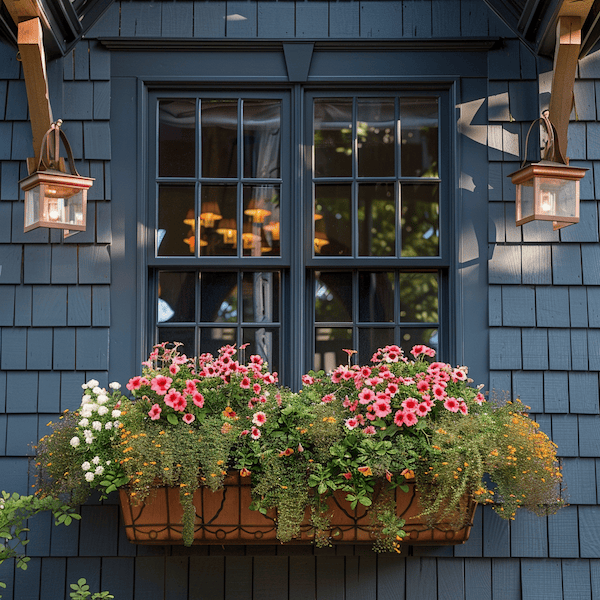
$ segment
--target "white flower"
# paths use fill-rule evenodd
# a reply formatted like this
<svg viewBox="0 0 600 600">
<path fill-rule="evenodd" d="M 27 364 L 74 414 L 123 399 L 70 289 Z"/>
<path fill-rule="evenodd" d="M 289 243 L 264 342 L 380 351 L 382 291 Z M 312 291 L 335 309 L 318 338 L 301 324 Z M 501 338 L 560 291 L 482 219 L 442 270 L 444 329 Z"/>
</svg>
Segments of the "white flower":
<svg viewBox="0 0 600 600">
<path fill-rule="evenodd" d="M 85 475 L 85 477 L 86 481 L 91 482 L 93 481 L 95 476 L 93 472 L 87 472 Z"/>
<path fill-rule="evenodd" d="M 93 387 L 92 392 L 97 395 L 101 394 L 103 391 L 103 389 L 99 387 L 97 383 L 95 387 Z"/>
<path fill-rule="evenodd" d="M 91 409 L 88 408 L 89 405 L 88 405 L 80 411 L 82 412 L 80 413 L 83 418 L 89 418 L 92 416 L 92 412 Z"/>
<path fill-rule="evenodd" d="M 93 388 L 99 385 L 99 383 L 97 380 L 93 379 L 92 379 L 87 382 L 87 386 L 90 388 Z"/>
<path fill-rule="evenodd" d="M 112 422 L 108 421 L 104 426 L 105 430 L 109 430 L 112 429 L 112 425 L 113 426 Z"/>
<path fill-rule="evenodd" d="M 109 411 L 108 407 L 104 406 L 99 406 L 98 410 L 98 414 L 101 416 L 107 414 Z"/>
<path fill-rule="evenodd" d="M 92 463 L 96 465 L 98 465 L 100 462 L 100 458 L 99 456 L 95 456 L 92 460 Z"/>
<path fill-rule="evenodd" d="M 121 388 L 121 384 L 117 382 L 113 382 L 109 383 L 109 388 L 116 390 L 120 389 Z"/>
<path fill-rule="evenodd" d="M 109 460 L 107 460 L 106 463 L 106 465 L 110 465 L 111 461 Z"/>
<path fill-rule="evenodd" d="M 111 414 L 113 418 L 117 418 L 121 416 L 121 411 L 117 409 L 114 409 Z"/>
<path fill-rule="evenodd" d="M 93 432 L 91 430 L 87 429 L 83 432 L 86 438 L 92 437 L 93 439 Z"/>
<path fill-rule="evenodd" d="M 82 389 L 86 390 L 88 387 L 87 383 L 85 383 L 81 385 Z"/>
<path fill-rule="evenodd" d="M 120 426 L 120 422 L 118 421 L 114 421 L 113 427 L 114 426 L 116 428 L 118 428 Z"/>
<path fill-rule="evenodd" d="M 94 439 L 93 435 L 92 437 L 87 437 L 85 441 L 87 443 L 85 444 L 91 445 L 93 443 Z"/>
<path fill-rule="evenodd" d="M 99 421 L 93 421 L 92 424 L 92 428 L 97 431 L 100 431 L 102 428 L 102 423 Z"/>
<path fill-rule="evenodd" d="M 95 472 L 96 475 L 102 475 L 104 471 L 104 467 L 100 465 L 96 467 Z"/>
<path fill-rule="evenodd" d="M 75 448 L 75 447 L 79 446 L 80 442 L 80 441 L 79 437 L 75 436 L 76 437 L 71 438 L 70 443 L 71 446 Z"/>
<path fill-rule="evenodd" d="M 104 394 L 100 394 L 97 399 L 97 403 L 100 405 L 104 404 L 108 401 L 108 397 Z"/>
<path fill-rule="evenodd" d="M 85 471 L 89 471 L 91 467 L 90 463 L 88 461 L 84 461 L 86 462 L 82 463 L 81 468 Z"/>
<path fill-rule="evenodd" d="M 78 425 L 82 427 L 87 427 L 89 423 L 88 418 L 84 418 L 79 421 Z"/>
</svg>

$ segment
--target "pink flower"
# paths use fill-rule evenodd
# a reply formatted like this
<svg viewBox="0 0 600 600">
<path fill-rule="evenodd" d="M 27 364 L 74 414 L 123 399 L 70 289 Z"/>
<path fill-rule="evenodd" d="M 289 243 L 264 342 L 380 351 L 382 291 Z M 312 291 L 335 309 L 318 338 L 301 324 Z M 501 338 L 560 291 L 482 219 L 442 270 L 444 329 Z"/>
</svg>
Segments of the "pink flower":
<svg viewBox="0 0 600 600">
<path fill-rule="evenodd" d="M 415 345 L 410 352 L 412 354 L 416 357 L 425 352 L 424 351 L 425 346 L 421 345 Z"/>
<path fill-rule="evenodd" d="M 313 384 L 315 381 L 314 377 L 308 375 L 304 375 L 303 374 L 302 379 L 303 384 L 308 385 Z"/>
<path fill-rule="evenodd" d="M 244 376 L 241 381 L 240 383 L 240 387 L 244 389 L 249 389 L 250 387 L 251 382 L 249 378 L 246 376 Z"/>
<path fill-rule="evenodd" d="M 272 384 L 276 382 L 276 378 L 273 374 L 269 373 L 266 373 L 263 378 L 264 383 L 268 384 Z"/>
<path fill-rule="evenodd" d="M 417 415 L 421 417 L 425 416 L 429 411 L 430 413 L 430 407 L 428 403 L 424 402 L 422 402 L 417 406 L 416 411 L 415 411 Z"/>
<path fill-rule="evenodd" d="M 190 424 L 191 423 L 195 420 L 195 416 L 193 414 L 187 413 L 182 417 L 182 419 L 186 424 Z"/>
<path fill-rule="evenodd" d="M 258 395 L 260 392 L 262 388 L 261 388 L 260 384 L 256 383 L 253 386 L 253 392 Z"/>
<path fill-rule="evenodd" d="M 260 411 L 254 414 L 252 421 L 256 426 L 260 426 L 264 424 L 266 421 L 266 415 L 264 412 Z"/>
<path fill-rule="evenodd" d="M 343 473 L 342 475 L 346 480 L 350 480 L 352 477 L 352 473 L 350 472 L 345 472 L 347 473 Z"/>
<path fill-rule="evenodd" d="M 369 367 L 365 366 L 360 369 L 360 373 L 363 378 L 367 378 L 369 377 L 371 373 L 371 369 Z"/>
<path fill-rule="evenodd" d="M 433 387 L 433 393 L 435 398 L 439 400 L 440 400 L 447 396 L 447 394 L 443 386 L 439 385 L 440 384 L 435 384 Z"/>
<path fill-rule="evenodd" d="M 417 390 L 420 392 L 424 392 L 428 390 L 429 390 L 429 385 L 427 381 L 422 380 L 417 383 Z"/>
<path fill-rule="evenodd" d="M 192 392 L 192 397 L 194 405 L 200 408 L 204 407 L 204 398 L 202 394 L 196 391 Z"/>
<path fill-rule="evenodd" d="M 172 379 L 166 376 L 158 375 L 151 381 L 151 389 L 161 396 L 166 394 L 170 387 L 172 382 Z"/>
<path fill-rule="evenodd" d="M 263 359 L 258 355 L 252 355 L 250 358 L 250 363 L 254 365 L 261 366 L 263 363 Z"/>
<path fill-rule="evenodd" d="M 383 418 L 388 415 L 391 411 L 389 401 L 385 400 L 379 400 L 372 404 L 375 415 L 380 418 Z"/>
<path fill-rule="evenodd" d="M 458 368 L 453 370 L 452 375 L 451 377 L 453 382 L 462 381 L 466 380 L 467 376 L 463 369 Z"/>
<path fill-rule="evenodd" d="M 358 421 L 356 418 L 352 417 L 348 418 L 345 422 L 346 427 L 350 430 L 351 430 L 355 429 L 358 425 Z"/>
<path fill-rule="evenodd" d="M 458 412 L 459 408 L 459 404 L 456 398 L 450 397 L 449 396 L 444 403 L 444 407 L 448 410 L 452 412 Z"/>
<path fill-rule="evenodd" d="M 399 388 L 397 384 L 392 382 L 389 382 L 386 391 L 392 396 L 393 396 L 397 393 Z"/>
<path fill-rule="evenodd" d="M 261 430 L 256 427 L 252 427 L 251 432 L 251 437 L 256 440 L 260 438 L 261 436 Z"/>
<path fill-rule="evenodd" d="M 375 394 L 372 389 L 367 388 L 363 388 L 363 389 L 359 394 L 359 400 L 360 404 L 368 404 L 374 400 L 375 398 Z"/>
<path fill-rule="evenodd" d="M 139 376 L 138 376 L 131 378 L 127 384 L 126 383 L 126 388 L 130 391 L 136 390 L 141 388 L 140 387 L 144 384 L 141 382 L 145 379 Z"/>
<path fill-rule="evenodd" d="M 404 414 L 405 414 L 402 410 L 398 410 L 395 414 L 394 419 L 395 424 L 399 427 L 403 425 L 404 421 Z"/>
<path fill-rule="evenodd" d="M 363 429 L 363 433 L 367 435 L 374 435 L 376 432 L 376 430 L 374 426 L 373 425 L 369 425 Z"/>
<path fill-rule="evenodd" d="M 418 407 L 419 403 L 415 398 L 411 397 L 409 397 L 402 402 L 402 406 L 406 412 L 412 412 L 416 411 L 417 407 Z"/>
<path fill-rule="evenodd" d="M 192 394 L 197 391 L 196 389 L 196 385 L 195 381 L 191 380 L 186 380 L 186 384 L 185 391 L 187 395 Z"/>
<path fill-rule="evenodd" d="M 171 364 L 169 367 L 169 370 L 172 375 L 176 375 L 179 371 L 180 370 L 179 366 L 175 364 Z"/>
<path fill-rule="evenodd" d="M 162 410 L 158 404 L 154 404 L 148 413 L 149 417 L 150 416 L 151 420 L 156 420 L 160 419 L 160 415 L 162 411 Z"/>
<path fill-rule="evenodd" d="M 465 402 L 463 401 L 464 402 L 460 402 L 459 407 L 460 412 L 464 414 L 464 415 L 468 414 L 468 408 Z"/>
<path fill-rule="evenodd" d="M 328 403 L 332 402 L 335 398 L 336 397 L 332 394 L 329 394 L 322 397 L 321 401 L 324 403 Z"/>
<path fill-rule="evenodd" d="M 480 405 L 485 401 L 485 399 L 484 395 L 480 392 L 479 392 L 474 399 L 475 402 Z"/>
<path fill-rule="evenodd" d="M 408 412 L 404 414 L 403 423 L 408 426 L 412 426 L 417 423 L 418 419 L 414 412 Z"/>
</svg>

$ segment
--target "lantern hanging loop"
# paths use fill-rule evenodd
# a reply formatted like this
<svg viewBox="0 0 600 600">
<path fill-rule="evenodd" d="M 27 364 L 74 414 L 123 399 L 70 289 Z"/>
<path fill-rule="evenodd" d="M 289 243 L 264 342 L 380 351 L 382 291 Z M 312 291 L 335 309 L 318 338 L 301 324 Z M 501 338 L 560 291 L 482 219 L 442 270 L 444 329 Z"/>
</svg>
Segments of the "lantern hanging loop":
<svg viewBox="0 0 600 600">
<path fill-rule="evenodd" d="M 549 110 L 544 110 L 539 118 L 533 121 L 530 126 L 525 139 L 525 144 L 523 160 L 520 168 L 524 168 L 527 161 L 527 156 L 529 137 L 534 126 L 538 123 L 542 124 L 546 130 L 548 137 L 540 159 L 564 164 L 568 164 L 568 160 L 563 157 L 560 147 L 557 130 L 549 119 Z"/>
<path fill-rule="evenodd" d="M 48 170 L 65 171 L 61 166 L 60 151 L 60 144 L 61 138 L 67 154 L 67 158 L 71 174 L 79 178 L 80 176 L 75 166 L 73 154 L 70 144 L 64 132 L 61 128 L 63 121 L 59 118 L 44 135 L 41 146 L 39 162 L 36 171 L 43 171 Z M 51 143 L 50 136 L 54 136 Z"/>
</svg>

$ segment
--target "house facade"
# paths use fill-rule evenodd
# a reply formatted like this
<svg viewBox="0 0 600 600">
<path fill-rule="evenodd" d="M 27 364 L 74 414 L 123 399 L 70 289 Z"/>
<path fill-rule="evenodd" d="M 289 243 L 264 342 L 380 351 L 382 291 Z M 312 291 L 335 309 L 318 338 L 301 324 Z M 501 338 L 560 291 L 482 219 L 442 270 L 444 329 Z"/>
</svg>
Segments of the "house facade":
<svg viewBox="0 0 600 600">
<path fill-rule="evenodd" d="M 600 369 L 600 253 L 596 171 L 600 162 L 600 53 L 593 51 L 579 61 L 567 153 L 573 165 L 590 169 L 581 183 L 581 221 L 556 232 L 548 222 L 515 227 L 515 189 L 507 176 L 521 166 L 525 134 L 549 102 L 552 62 L 479 0 L 329 1 L 122 1 L 103 5 L 83 34 L 46 63 L 51 107 L 71 142 L 79 172 L 96 180 L 88 195 L 87 230 L 64 239 L 60 231 L 42 228 L 23 234 L 23 194 L 18 186 L 33 148 L 24 77 L 15 49 L 7 39 L 0 46 L 0 488 L 26 494 L 31 488 L 28 461 L 48 422 L 80 404 L 81 384 L 93 378 L 103 386 L 134 376 L 154 343 L 178 339 L 190 355 L 218 349 L 223 343 L 246 344 L 267 359 L 284 384 L 298 389 L 301 375 L 311 368 L 330 368 L 344 361 L 343 348 L 356 348 L 363 364 L 379 345 L 426 343 L 451 364 L 470 366 L 469 376 L 492 392 L 521 398 L 560 450 L 570 505 L 547 518 L 525 513 L 504 522 L 487 507 L 478 509 L 469 541 L 460 546 L 406 547 L 397 555 L 375 554 L 368 546 L 135 546 L 126 540 L 117 499 L 92 499 L 81 508 L 82 521 L 56 528 L 47 514 L 32 520 L 28 571 L 16 570 L 11 560 L 0 566 L 5 599 L 54 600 L 69 596 L 68 584 L 84 576 L 93 590 L 109 590 L 119 599 L 451 599 L 455 598 L 582 600 L 600 597 L 600 485 L 599 373 Z"/>
</svg>

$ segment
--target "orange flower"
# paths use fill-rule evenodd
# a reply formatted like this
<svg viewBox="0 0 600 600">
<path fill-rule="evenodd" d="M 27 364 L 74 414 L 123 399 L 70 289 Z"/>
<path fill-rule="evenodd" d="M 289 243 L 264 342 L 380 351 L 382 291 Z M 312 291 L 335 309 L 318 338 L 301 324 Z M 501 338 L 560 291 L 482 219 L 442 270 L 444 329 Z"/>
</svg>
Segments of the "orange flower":
<svg viewBox="0 0 600 600">
<path fill-rule="evenodd" d="M 401 473 L 401 475 L 405 477 L 407 479 L 413 479 L 415 476 L 413 471 L 409 469 L 404 469 Z"/>
<path fill-rule="evenodd" d="M 240 475 L 241 477 L 245 477 L 250 476 L 251 472 L 246 468 L 245 467 L 240 470 Z"/>
<path fill-rule="evenodd" d="M 368 466 L 364 466 L 362 467 L 358 467 L 358 471 L 364 475 L 366 478 L 366 476 L 370 476 L 373 474 L 371 468 Z"/>
</svg>

